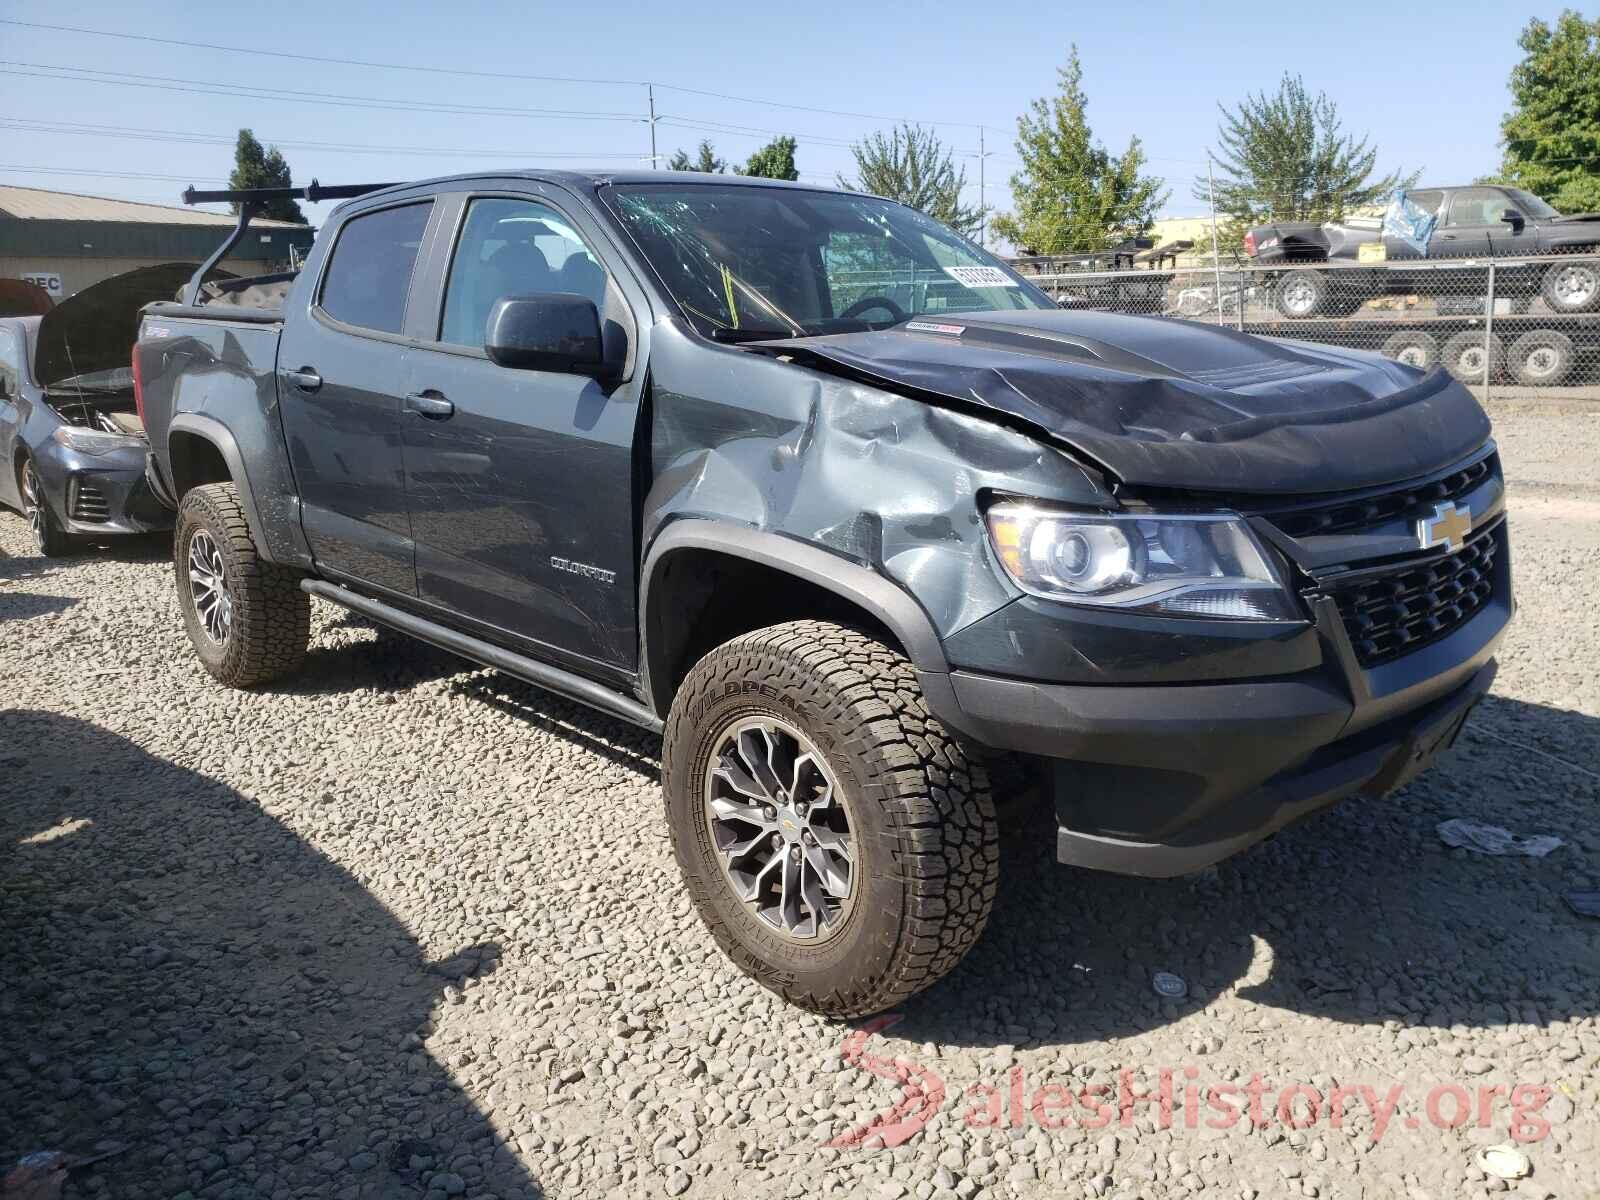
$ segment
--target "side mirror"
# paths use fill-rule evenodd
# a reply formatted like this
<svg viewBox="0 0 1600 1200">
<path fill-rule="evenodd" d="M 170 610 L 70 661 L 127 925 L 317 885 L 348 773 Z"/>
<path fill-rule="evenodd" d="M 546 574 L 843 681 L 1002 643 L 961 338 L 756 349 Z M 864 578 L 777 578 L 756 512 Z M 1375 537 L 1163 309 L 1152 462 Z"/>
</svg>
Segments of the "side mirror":
<svg viewBox="0 0 1600 1200">
<path fill-rule="evenodd" d="M 485 350 L 492 361 L 504 367 L 579 374 L 602 378 L 614 373 L 605 361 L 599 314 L 593 300 L 571 293 L 547 293 L 532 295 L 503 297 L 495 303 L 486 325 Z"/>
<path fill-rule="evenodd" d="M 1501 221 L 1510 225 L 1515 229 L 1521 229 L 1524 224 L 1524 216 L 1518 209 L 1508 208 L 1502 212 Z"/>
</svg>

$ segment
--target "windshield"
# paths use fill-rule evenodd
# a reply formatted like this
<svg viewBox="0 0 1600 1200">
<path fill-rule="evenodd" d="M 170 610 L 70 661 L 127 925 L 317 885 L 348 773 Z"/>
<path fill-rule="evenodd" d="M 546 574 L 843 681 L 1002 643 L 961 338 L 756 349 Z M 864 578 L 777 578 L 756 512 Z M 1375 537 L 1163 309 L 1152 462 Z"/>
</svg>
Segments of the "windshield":
<svg viewBox="0 0 1600 1200">
<path fill-rule="evenodd" d="M 615 186 L 614 204 L 622 221 L 684 313 L 702 334 L 724 340 L 770 336 L 796 336 L 883 328 L 912 317 L 976 311 L 1054 308 L 1053 302 L 998 261 L 916 210 L 865 195 L 736 185 L 648 184 Z"/>
<path fill-rule="evenodd" d="M 1512 198 L 1524 215 L 1537 220 L 1546 220 L 1560 215 L 1554 208 L 1538 197 L 1522 189 L 1507 189 L 1507 194 Z"/>
</svg>

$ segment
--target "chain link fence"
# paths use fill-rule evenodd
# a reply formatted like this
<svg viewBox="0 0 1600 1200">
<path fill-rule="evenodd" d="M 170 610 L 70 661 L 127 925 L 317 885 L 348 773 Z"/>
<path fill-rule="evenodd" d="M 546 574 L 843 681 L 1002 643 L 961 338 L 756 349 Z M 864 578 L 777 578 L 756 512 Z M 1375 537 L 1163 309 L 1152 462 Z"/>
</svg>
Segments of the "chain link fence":
<svg viewBox="0 0 1600 1200">
<path fill-rule="evenodd" d="M 1201 267 L 1029 273 L 1029 278 L 1066 308 L 1154 315 L 1222 324 L 1246 332 L 1376 352 L 1423 369 L 1441 368 L 1488 393 L 1532 397 L 1543 395 L 1600 399 L 1600 256 L 1572 254 L 1519 258 L 1488 258 L 1453 261 L 1402 260 L 1379 263 Z"/>
</svg>

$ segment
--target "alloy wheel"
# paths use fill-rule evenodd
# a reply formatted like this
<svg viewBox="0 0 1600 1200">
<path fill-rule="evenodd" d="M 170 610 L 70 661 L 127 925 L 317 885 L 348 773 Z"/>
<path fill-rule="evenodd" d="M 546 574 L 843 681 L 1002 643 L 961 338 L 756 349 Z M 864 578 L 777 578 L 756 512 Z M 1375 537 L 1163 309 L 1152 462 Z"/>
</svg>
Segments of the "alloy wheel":
<svg viewBox="0 0 1600 1200">
<path fill-rule="evenodd" d="M 812 943 L 836 933 L 846 919 L 856 894 L 855 848 L 848 804 L 822 756 L 806 736 L 788 723 L 766 716 L 737 721 L 718 737 L 706 768 L 703 792 L 707 827 L 729 883 L 750 913 L 767 927 L 792 940 Z"/>
<path fill-rule="evenodd" d="M 1317 292 L 1315 287 L 1302 280 L 1292 280 L 1284 286 L 1283 294 L 1285 307 L 1290 314 L 1297 316 L 1307 315 L 1314 310 L 1317 302 Z"/>
<path fill-rule="evenodd" d="M 227 589 L 226 569 L 220 550 L 211 535 L 203 528 L 194 533 L 189 545 L 188 566 L 189 584 L 193 605 L 207 638 L 215 644 L 225 644 L 230 633 L 233 612 L 231 597 Z"/>
<path fill-rule="evenodd" d="M 32 462 L 28 461 L 24 465 L 22 479 L 22 492 L 23 506 L 35 547 L 42 555 L 45 548 L 45 515 L 43 506 L 45 502 L 42 495 L 42 487 Z"/>
<path fill-rule="evenodd" d="M 1600 273 L 1594 266 L 1585 264 L 1574 264 L 1563 267 L 1558 273 L 1554 282 L 1553 290 L 1561 308 L 1568 310 L 1580 309 L 1590 303 L 1600 289 Z"/>
</svg>

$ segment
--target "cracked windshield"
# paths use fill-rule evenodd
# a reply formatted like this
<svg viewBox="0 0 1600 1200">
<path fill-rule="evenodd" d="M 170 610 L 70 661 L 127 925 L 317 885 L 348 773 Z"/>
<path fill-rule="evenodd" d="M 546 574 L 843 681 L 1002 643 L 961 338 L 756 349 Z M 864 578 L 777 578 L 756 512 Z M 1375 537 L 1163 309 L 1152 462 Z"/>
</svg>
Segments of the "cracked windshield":
<svg viewBox="0 0 1600 1200">
<path fill-rule="evenodd" d="M 913 209 L 871 197 L 791 189 L 685 184 L 616 186 L 612 202 L 631 233 L 689 319 L 701 333 L 726 342 L 880 329 L 914 318 L 978 311 L 1054 308 L 1050 300 L 995 259 Z"/>
</svg>

